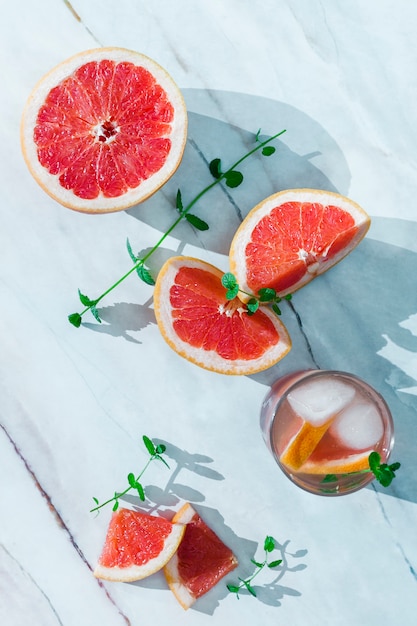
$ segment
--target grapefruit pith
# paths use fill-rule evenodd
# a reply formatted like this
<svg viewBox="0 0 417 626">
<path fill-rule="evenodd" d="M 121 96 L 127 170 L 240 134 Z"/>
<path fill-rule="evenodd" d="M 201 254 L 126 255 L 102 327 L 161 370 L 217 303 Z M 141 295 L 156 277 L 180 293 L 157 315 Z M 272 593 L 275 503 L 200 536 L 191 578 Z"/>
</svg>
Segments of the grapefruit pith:
<svg viewBox="0 0 417 626">
<path fill-rule="evenodd" d="M 185 529 L 184 525 L 170 522 L 163 518 L 151 515 L 147 513 L 122 508 L 114 512 L 110 521 L 103 549 L 94 573 L 97 578 L 120 582 L 129 582 L 142 579 L 160 570 L 168 561 L 176 551 L 183 537 Z"/>
<path fill-rule="evenodd" d="M 154 303 L 156 319 L 161 333 L 166 341 L 177 353 L 201 367 L 224 374 L 252 374 L 270 367 L 284 357 L 291 348 L 291 341 L 283 324 L 269 308 L 262 306 L 250 317 L 238 297 L 232 300 L 226 300 L 226 291 L 221 282 L 223 274 L 218 268 L 201 260 L 185 256 L 170 258 L 161 269 L 158 275 L 154 292 Z"/>
<path fill-rule="evenodd" d="M 100 213 L 120 210 L 141 202 L 158 190 L 176 170 L 181 160 L 186 141 L 187 117 L 184 101 L 179 89 L 167 72 L 153 60 L 137 52 L 120 48 L 109 47 L 85 51 L 61 63 L 42 78 L 32 91 L 23 113 L 21 127 L 21 141 L 24 157 L 31 173 L 46 192 L 61 204 L 75 210 L 91 213 Z"/>
<path fill-rule="evenodd" d="M 307 189 L 284 190 L 265 199 L 250 211 L 237 230 L 230 246 L 230 267 L 243 291 L 256 293 L 262 288 L 272 288 L 281 296 L 292 293 L 343 259 L 364 237 L 370 225 L 370 218 L 361 207 L 349 199 L 336 193 L 326 191 Z"/>
<path fill-rule="evenodd" d="M 173 522 L 185 524 L 185 533 L 176 553 L 164 567 L 164 571 L 168 584 L 178 601 L 184 609 L 188 609 L 196 600 L 217 584 L 219 580 L 235 568 L 238 562 L 234 554 L 202 519 L 188 502 L 174 515 Z"/>
</svg>

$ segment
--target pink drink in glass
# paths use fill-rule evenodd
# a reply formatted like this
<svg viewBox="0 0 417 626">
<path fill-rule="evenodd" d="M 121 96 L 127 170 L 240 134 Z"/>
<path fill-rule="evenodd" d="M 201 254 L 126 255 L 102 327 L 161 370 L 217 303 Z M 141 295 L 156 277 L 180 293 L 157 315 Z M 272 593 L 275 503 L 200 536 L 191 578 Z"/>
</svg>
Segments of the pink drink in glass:
<svg viewBox="0 0 417 626">
<path fill-rule="evenodd" d="M 368 384 L 354 375 L 344 372 L 320 370 L 307 370 L 292 373 L 280 379 L 272 386 L 263 403 L 260 422 L 265 442 L 283 471 L 296 485 L 312 493 L 323 495 L 341 495 L 355 491 L 370 483 L 375 476 L 369 471 L 368 455 L 374 450 L 380 454 L 382 463 L 386 463 L 394 443 L 392 415 L 384 399 Z"/>
</svg>

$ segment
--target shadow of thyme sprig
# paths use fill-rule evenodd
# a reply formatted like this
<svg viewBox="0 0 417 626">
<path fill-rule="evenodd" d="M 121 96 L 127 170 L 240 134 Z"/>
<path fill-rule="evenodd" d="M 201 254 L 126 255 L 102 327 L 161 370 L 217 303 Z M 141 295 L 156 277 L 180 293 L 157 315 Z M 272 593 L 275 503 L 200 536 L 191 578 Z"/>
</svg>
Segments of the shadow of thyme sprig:
<svg viewBox="0 0 417 626">
<path fill-rule="evenodd" d="M 201 190 L 188 204 L 184 205 L 181 190 L 178 190 L 176 198 L 176 209 L 179 214 L 177 218 L 151 249 L 142 257 L 136 256 L 133 252 L 130 244 L 127 239 L 127 247 L 129 255 L 133 263 L 133 267 L 98 297 L 93 299 L 78 290 L 79 300 L 85 308 L 80 312 L 71 313 L 68 317 L 68 321 L 77 328 L 81 326 L 84 314 L 90 311 L 97 322 L 102 323 L 97 308 L 98 303 L 133 273 L 137 273 L 138 277 L 148 285 L 154 285 L 155 281 L 147 265 L 148 260 L 184 218 L 195 228 L 202 231 L 209 229 L 209 225 L 190 211 L 199 200 L 209 191 L 223 181 L 230 188 L 238 187 L 244 181 L 244 175 L 237 169 L 241 163 L 260 150 L 263 156 L 270 157 L 277 149 L 269 144 L 287 131 L 284 129 L 263 141 L 260 138 L 260 129 L 255 136 L 255 146 L 239 159 L 230 167 L 223 171 L 220 157 L 213 159 L 209 164 L 209 170 L 215 180 Z"/>
<path fill-rule="evenodd" d="M 269 561 L 269 555 L 275 548 L 275 541 L 271 536 L 267 536 L 264 541 L 264 549 L 265 557 L 262 562 L 251 559 L 252 563 L 256 568 L 253 574 L 249 577 L 245 579 L 239 578 L 239 584 L 227 584 L 227 589 L 232 593 L 236 594 L 237 599 L 239 599 L 239 594 L 242 589 L 246 589 L 252 596 L 256 597 L 256 592 L 252 584 L 253 581 L 265 567 L 271 569 L 278 567 L 282 563 L 282 559 Z"/>
<path fill-rule="evenodd" d="M 157 460 L 161 461 L 169 468 L 168 464 L 162 456 L 166 449 L 166 445 L 162 444 L 155 445 L 153 441 L 148 437 L 144 435 L 142 438 L 144 444 L 150 456 L 144 467 L 136 478 L 134 473 L 130 473 L 127 475 L 127 479 L 129 486 L 124 490 L 120 492 L 115 492 L 113 496 L 101 504 L 96 497 L 92 497 L 96 505 L 90 512 L 95 512 L 107 505 L 113 503 L 112 511 L 116 511 L 119 507 L 119 499 L 132 490 L 136 490 L 137 493 L 141 501 L 145 501 L 145 490 L 140 480 L 148 467 L 152 461 Z"/>
</svg>

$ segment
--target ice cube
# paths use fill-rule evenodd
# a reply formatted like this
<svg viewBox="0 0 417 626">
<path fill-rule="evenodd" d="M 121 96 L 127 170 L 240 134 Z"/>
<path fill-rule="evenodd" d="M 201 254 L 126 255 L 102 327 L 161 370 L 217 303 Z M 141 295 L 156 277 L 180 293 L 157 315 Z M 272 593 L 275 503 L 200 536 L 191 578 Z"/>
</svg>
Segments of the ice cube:
<svg viewBox="0 0 417 626">
<path fill-rule="evenodd" d="M 383 424 L 382 419 L 376 407 L 370 403 L 362 402 L 355 402 L 340 413 L 331 426 L 329 432 L 344 445 L 354 450 L 363 450 L 372 448 L 381 438 L 383 434 Z"/>
<path fill-rule="evenodd" d="M 334 378 L 317 378 L 303 384 L 288 394 L 287 398 L 289 403 L 295 412 L 304 420 L 315 426 L 321 426 L 333 416 L 338 413 L 352 401 L 355 394 L 355 390 L 352 386 Z"/>
</svg>

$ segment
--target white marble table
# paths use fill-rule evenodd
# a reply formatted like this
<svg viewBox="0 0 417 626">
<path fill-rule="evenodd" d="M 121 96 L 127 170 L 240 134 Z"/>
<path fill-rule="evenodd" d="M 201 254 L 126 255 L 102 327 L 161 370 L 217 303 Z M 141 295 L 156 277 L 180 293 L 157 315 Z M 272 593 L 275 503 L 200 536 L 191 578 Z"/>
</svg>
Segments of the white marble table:
<svg viewBox="0 0 417 626">
<path fill-rule="evenodd" d="M 417 7 L 409 0 L 366 2 L 279 0 L 256 3 L 246 0 L 200 1 L 88 0 L 31 2 L 24 0 L 3 5 L 1 22 L 2 224 L 0 231 L 1 348 L 0 513 L 0 623 L 4 626 L 101 626 L 169 624 L 302 624 L 330 626 L 415 624 L 417 609 L 417 403 L 417 312 L 416 127 Z M 91 317 L 77 330 L 68 323 L 67 315 L 78 308 L 77 289 L 97 296 L 131 266 L 124 245 L 127 236 L 136 250 L 152 246 L 172 220 L 172 197 L 178 187 L 191 196 L 208 177 L 205 160 L 218 156 L 229 163 L 242 154 L 244 141 L 261 127 L 267 135 L 286 128 L 274 158 L 247 163 L 244 184 L 234 192 L 218 190 L 200 204 L 198 214 L 212 224 L 209 232 L 197 234 L 184 225 L 167 241 L 153 268 L 171 253 L 190 253 L 226 269 L 228 244 L 240 217 L 271 192 L 290 187 L 314 187 L 336 190 L 361 204 L 374 220 L 366 239 L 346 260 L 296 294 L 282 315 L 295 343 L 290 354 L 276 367 L 253 377 L 227 377 L 203 370 L 178 357 L 159 336 L 152 308 L 152 289 L 133 276 L 101 304 L 101 326 Z M 76 52 L 106 44 L 140 50 L 167 68 L 185 94 L 190 120 L 189 141 L 182 166 L 165 189 L 138 208 L 106 216 L 86 216 L 60 207 L 39 188 L 28 173 L 20 153 L 19 126 L 22 108 L 33 85 L 50 68 Z M 300 491 L 286 480 L 267 453 L 259 431 L 258 410 L 271 382 L 280 375 L 303 366 L 349 370 L 366 379 L 384 395 L 394 414 L 397 438 L 393 457 L 404 465 L 389 490 L 375 485 L 343 498 L 319 498 Z M 155 464 L 144 477 L 152 502 L 162 510 L 175 510 L 188 499 L 238 555 L 242 565 L 235 574 L 246 576 L 252 556 L 267 534 L 275 536 L 286 557 L 280 576 L 260 575 L 258 599 L 243 594 L 238 602 L 221 583 L 185 614 L 159 574 L 136 584 L 100 583 L 92 576 L 110 514 L 104 510 L 97 518 L 89 513 L 93 495 L 103 499 L 124 485 L 127 472 L 140 470 L 147 458 L 140 441 L 143 434 L 167 442 L 171 470 Z"/>
</svg>

